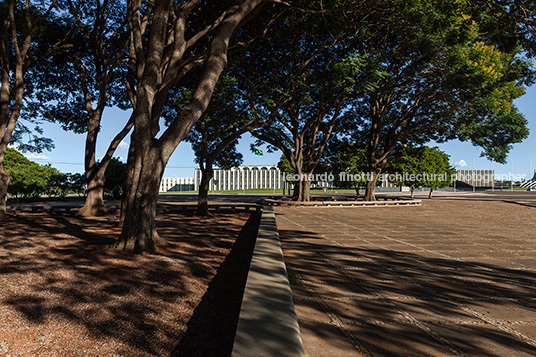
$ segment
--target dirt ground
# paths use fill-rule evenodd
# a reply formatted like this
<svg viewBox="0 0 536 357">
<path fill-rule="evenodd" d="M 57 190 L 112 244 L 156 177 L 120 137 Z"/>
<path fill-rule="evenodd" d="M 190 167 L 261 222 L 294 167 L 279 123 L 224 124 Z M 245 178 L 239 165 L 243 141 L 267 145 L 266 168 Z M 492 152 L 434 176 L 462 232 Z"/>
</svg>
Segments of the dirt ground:
<svg viewBox="0 0 536 357">
<path fill-rule="evenodd" d="M 215 289 L 222 288 L 221 267 L 226 265 L 238 286 L 244 278 L 250 261 L 243 262 L 239 272 L 233 271 L 237 265 L 230 266 L 229 252 L 239 237 L 249 216 L 245 214 L 220 214 L 204 219 L 174 213 L 159 216 L 159 234 L 170 242 L 169 248 L 161 254 L 152 256 L 138 256 L 115 252 L 107 247 L 119 234 L 116 216 L 83 219 L 65 215 L 52 215 L 45 213 L 23 213 L 9 218 L 0 224 L 0 356 L 144 356 L 187 355 L 198 346 L 212 345 L 203 339 L 213 339 L 203 331 L 212 319 L 229 321 L 229 327 L 218 321 L 217 326 L 230 329 L 233 335 L 219 342 L 222 349 L 231 349 L 234 333 L 233 318 L 223 318 L 217 314 L 231 305 L 236 313 L 240 306 L 242 292 L 239 287 L 233 296 L 223 297 L 215 306 L 214 299 L 219 294 Z M 241 243 L 249 257 L 256 231 L 250 227 L 247 235 L 250 243 Z"/>
<path fill-rule="evenodd" d="M 468 200 L 423 200 L 422 206 L 402 207 L 355 207 L 349 208 L 327 207 L 277 207 L 275 211 L 306 355 L 315 356 L 536 356 L 536 207 L 499 201 L 482 201 L 476 198 Z"/>
</svg>

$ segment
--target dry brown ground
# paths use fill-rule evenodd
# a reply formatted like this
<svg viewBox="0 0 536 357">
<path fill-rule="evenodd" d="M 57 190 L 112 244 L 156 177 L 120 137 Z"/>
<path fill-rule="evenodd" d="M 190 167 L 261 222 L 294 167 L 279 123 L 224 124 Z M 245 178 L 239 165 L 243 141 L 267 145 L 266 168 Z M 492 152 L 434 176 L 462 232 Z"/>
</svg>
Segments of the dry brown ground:
<svg viewBox="0 0 536 357">
<path fill-rule="evenodd" d="M 189 321 L 212 279 L 229 252 L 248 217 L 244 214 L 224 215 L 203 219 L 176 214 L 163 215 L 159 220 L 159 233 L 171 243 L 164 254 L 152 256 L 138 256 L 119 253 L 106 248 L 119 234 L 116 217 L 82 219 L 68 216 L 24 213 L 0 223 L 0 356 L 168 356 L 184 335 Z"/>
</svg>

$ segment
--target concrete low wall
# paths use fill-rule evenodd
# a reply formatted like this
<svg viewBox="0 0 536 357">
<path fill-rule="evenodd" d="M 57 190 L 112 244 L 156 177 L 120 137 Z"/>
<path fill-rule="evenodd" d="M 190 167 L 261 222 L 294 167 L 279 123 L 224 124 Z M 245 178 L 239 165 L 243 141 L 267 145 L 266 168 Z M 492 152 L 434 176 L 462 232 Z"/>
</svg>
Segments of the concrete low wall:
<svg viewBox="0 0 536 357">
<path fill-rule="evenodd" d="M 248 275 L 234 343 L 232 356 L 237 357 L 266 356 L 304 356 L 304 352 L 292 296 L 278 234 L 273 208 L 265 205 L 259 228 L 257 239 Z"/>
<path fill-rule="evenodd" d="M 365 206 L 369 207 L 382 206 L 413 206 L 422 204 L 422 200 L 407 199 L 401 198 L 396 200 L 370 201 L 338 201 L 334 200 L 328 201 L 315 201 L 301 202 L 286 200 L 263 199 L 263 202 L 268 205 L 277 206 L 301 206 L 318 207 L 339 207 L 343 206 L 348 207 L 361 207 Z"/>
</svg>

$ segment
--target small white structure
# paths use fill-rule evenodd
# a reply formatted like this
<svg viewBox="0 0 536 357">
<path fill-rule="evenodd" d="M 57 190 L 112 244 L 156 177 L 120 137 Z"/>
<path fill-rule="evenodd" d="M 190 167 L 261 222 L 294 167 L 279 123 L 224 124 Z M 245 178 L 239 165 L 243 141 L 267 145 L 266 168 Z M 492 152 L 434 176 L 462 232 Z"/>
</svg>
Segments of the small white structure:
<svg viewBox="0 0 536 357">
<path fill-rule="evenodd" d="M 220 190 L 236 190 L 259 189 L 279 189 L 283 188 L 284 183 L 282 171 L 275 165 L 270 166 L 241 166 L 232 168 L 227 170 L 223 170 L 218 168 L 214 169 L 214 176 L 209 185 L 209 191 Z M 197 191 L 201 181 L 201 171 L 196 168 L 193 179 L 195 183 L 194 190 Z"/>
<path fill-rule="evenodd" d="M 526 188 L 531 190 L 535 188 L 536 188 L 536 171 L 535 169 L 533 178 L 520 184 L 521 189 L 522 188 Z"/>
<path fill-rule="evenodd" d="M 159 192 L 194 191 L 194 177 L 171 177 L 165 178 L 165 177 L 161 180 Z"/>
</svg>

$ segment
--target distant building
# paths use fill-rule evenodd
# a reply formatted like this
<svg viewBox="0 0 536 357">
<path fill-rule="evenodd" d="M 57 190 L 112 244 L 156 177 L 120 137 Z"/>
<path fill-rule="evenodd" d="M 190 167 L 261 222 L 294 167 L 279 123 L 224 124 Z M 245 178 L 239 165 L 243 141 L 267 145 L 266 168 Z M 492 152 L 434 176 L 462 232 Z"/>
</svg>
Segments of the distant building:
<svg viewBox="0 0 536 357">
<path fill-rule="evenodd" d="M 276 165 L 256 166 L 251 165 L 249 166 L 240 166 L 225 170 L 218 168 L 214 168 L 214 176 L 209 185 L 209 191 L 221 191 L 259 189 L 273 189 L 292 188 L 292 184 L 285 182 L 285 175 Z M 201 180 L 201 173 L 200 169 L 195 169 L 194 173 L 194 177 L 170 178 L 162 178 L 160 188 L 160 192 L 186 191 L 198 191 Z M 311 181 L 311 188 L 322 188 L 329 189 L 334 188 L 332 181 Z M 378 186 L 384 188 L 395 187 L 396 185 L 384 179 Z"/>
<path fill-rule="evenodd" d="M 167 178 L 162 178 L 160 185 L 160 192 L 193 191 L 195 186 L 193 177 L 169 177 Z"/>
<path fill-rule="evenodd" d="M 495 182 L 495 177 L 494 170 L 458 170 L 456 173 L 456 186 L 461 189 L 463 186 L 478 187 L 482 188 L 493 187 Z"/>
<path fill-rule="evenodd" d="M 259 189 L 282 189 L 284 184 L 282 171 L 275 165 L 270 166 L 241 166 L 232 168 L 227 170 L 217 169 L 214 170 L 214 176 L 209 185 L 209 191 L 220 190 L 236 190 Z M 201 180 L 201 171 L 197 168 L 194 173 L 194 190 L 198 190 Z"/>
</svg>

